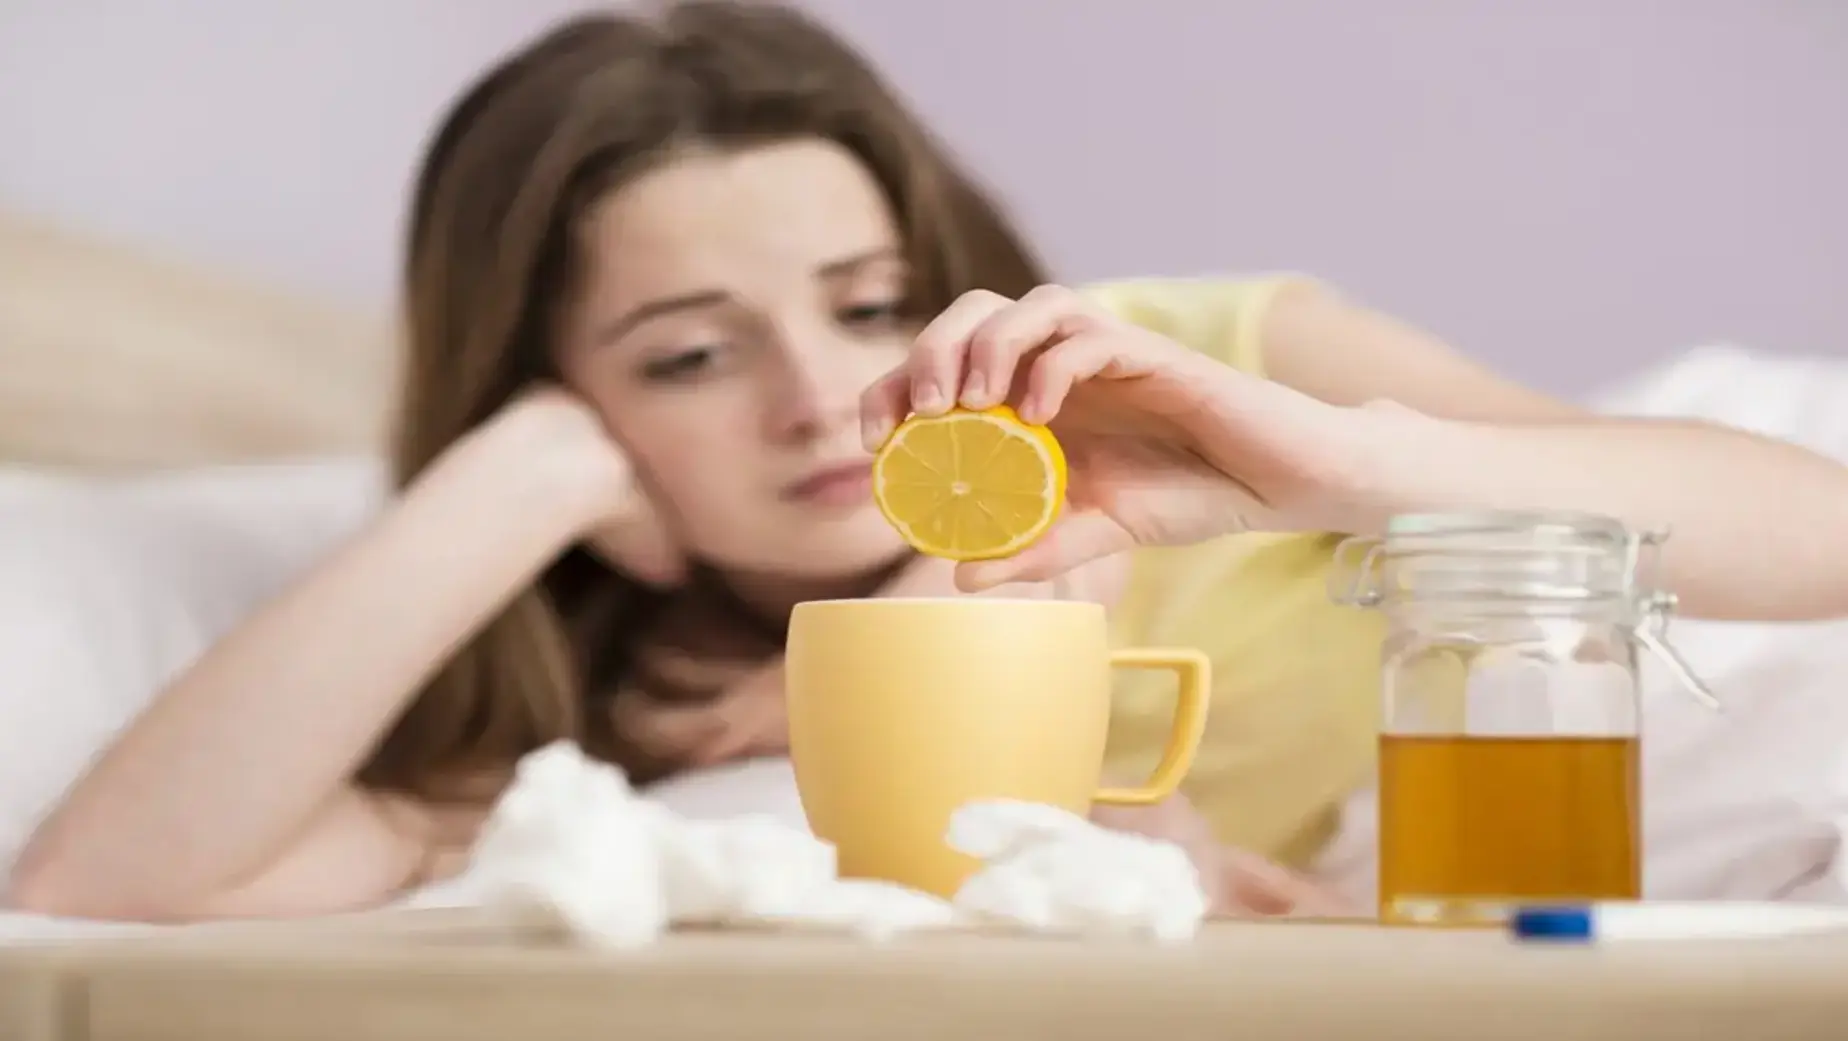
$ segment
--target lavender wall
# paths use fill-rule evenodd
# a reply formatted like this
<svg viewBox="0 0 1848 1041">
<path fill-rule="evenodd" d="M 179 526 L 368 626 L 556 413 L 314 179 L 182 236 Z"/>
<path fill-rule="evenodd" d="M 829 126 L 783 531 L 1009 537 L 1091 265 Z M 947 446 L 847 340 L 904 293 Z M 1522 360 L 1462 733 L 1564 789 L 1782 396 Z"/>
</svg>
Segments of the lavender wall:
<svg viewBox="0 0 1848 1041">
<path fill-rule="evenodd" d="M 1724 338 L 1775 349 L 1848 353 L 1848 3 L 1832 0 L 1075 0 L 813 0 L 861 43 L 1008 198 L 1068 277 L 1282 267 L 1316 271 L 1437 330 L 1510 372 L 1571 391 L 1694 342 Z M 168 0 L 0 0 L 0 204 L 46 213 L 185 256 L 229 264 L 309 289 L 379 304 L 390 292 L 400 195 L 421 136 L 448 94 L 492 54 L 577 4 L 568 0 Z"/>
</svg>

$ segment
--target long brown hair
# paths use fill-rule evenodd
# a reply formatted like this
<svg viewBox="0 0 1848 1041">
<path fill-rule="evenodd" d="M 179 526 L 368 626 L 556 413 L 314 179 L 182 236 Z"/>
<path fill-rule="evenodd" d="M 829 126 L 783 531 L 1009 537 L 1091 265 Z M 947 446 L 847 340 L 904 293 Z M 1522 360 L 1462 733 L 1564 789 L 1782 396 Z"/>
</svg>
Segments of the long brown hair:
<svg viewBox="0 0 1848 1041">
<path fill-rule="evenodd" d="M 710 0 L 669 4 L 651 14 L 591 13 L 562 23 L 491 69 L 456 101 L 428 148 L 412 198 L 405 280 L 408 356 L 395 444 L 395 476 L 401 487 L 533 381 L 552 375 L 551 328 L 572 294 L 583 216 L 596 201 L 689 145 L 737 147 L 803 137 L 829 138 L 850 150 L 878 180 L 895 213 L 912 271 L 909 306 L 924 317 L 975 287 L 1016 296 L 1043 280 L 1041 266 L 995 206 L 857 53 L 806 15 L 775 4 Z M 576 548 L 519 595 L 439 672 L 389 733 L 360 775 L 368 785 L 434 794 L 446 780 L 504 768 L 527 750 L 569 737 L 645 779 L 669 770 L 614 731 L 608 702 L 634 669 L 637 640 L 665 611 L 668 597 L 632 583 Z"/>
</svg>

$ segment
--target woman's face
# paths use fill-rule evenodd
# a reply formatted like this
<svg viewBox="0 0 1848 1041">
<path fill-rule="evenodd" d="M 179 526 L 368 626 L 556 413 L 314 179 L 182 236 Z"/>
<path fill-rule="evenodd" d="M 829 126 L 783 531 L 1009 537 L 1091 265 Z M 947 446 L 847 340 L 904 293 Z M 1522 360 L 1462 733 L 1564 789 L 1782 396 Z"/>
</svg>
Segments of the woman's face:
<svg viewBox="0 0 1848 1041">
<path fill-rule="evenodd" d="M 696 152 L 652 171 L 598 204 L 585 228 L 588 264 L 581 301 L 564 330 L 560 361 L 565 380 L 597 408 L 659 500 L 656 504 L 692 555 L 740 571 L 822 578 L 861 572 L 888 563 L 903 546 L 870 501 L 869 458 L 859 442 L 858 395 L 868 384 L 903 360 L 910 335 L 898 316 L 907 278 L 897 228 L 877 183 L 851 154 L 830 142 L 804 140 L 735 151 Z"/>
</svg>

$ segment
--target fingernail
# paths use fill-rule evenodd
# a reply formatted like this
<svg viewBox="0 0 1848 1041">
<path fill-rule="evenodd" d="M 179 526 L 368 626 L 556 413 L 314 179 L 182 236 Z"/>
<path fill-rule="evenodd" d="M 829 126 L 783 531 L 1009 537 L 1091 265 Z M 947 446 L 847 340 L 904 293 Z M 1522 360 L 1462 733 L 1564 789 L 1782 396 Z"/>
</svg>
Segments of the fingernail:
<svg viewBox="0 0 1848 1041">
<path fill-rule="evenodd" d="M 965 593 L 980 593 L 996 584 L 992 579 L 992 569 L 973 563 L 966 563 L 958 566 L 954 572 L 953 581 L 958 590 Z"/>
<path fill-rule="evenodd" d="M 945 410 L 948 404 L 941 389 L 934 384 L 914 387 L 914 406 L 917 411 L 929 414 L 933 414 Z"/>
<path fill-rule="evenodd" d="M 966 378 L 961 396 L 961 400 L 964 405 L 971 408 L 982 408 L 988 403 L 986 399 L 987 393 L 986 382 L 982 374 L 978 372 L 971 372 Z"/>
<path fill-rule="evenodd" d="M 862 423 L 863 446 L 869 451 L 876 451 L 882 447 L 889 433 L 890 428 L 888 423 L 883 420 L 868 420 Z"/>
</svg>

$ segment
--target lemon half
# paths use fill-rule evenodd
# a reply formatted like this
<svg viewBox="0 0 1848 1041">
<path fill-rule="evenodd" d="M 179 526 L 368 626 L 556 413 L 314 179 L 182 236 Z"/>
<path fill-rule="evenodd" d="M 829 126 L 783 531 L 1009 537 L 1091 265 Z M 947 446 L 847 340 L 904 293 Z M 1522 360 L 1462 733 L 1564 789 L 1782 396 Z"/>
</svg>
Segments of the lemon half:
<svg viewBox="0 0 1848 1041">
<path fill-rule="evenodd" d="M 1065 498 L 1067 463 L 1058 441 L 1046 427 L 1024 423 L 1011 408 L 1000 406 L 978 411 L 957 409 L 940 416 L 913 416 L 902 423 L 883 444 L 873 461 L 873 494 L 878 507 L 906 542 L 923 554 L 960 561 L 993 559 L 1013 555 L 1039 539 L 1057 520 Z"/>
</svg>

